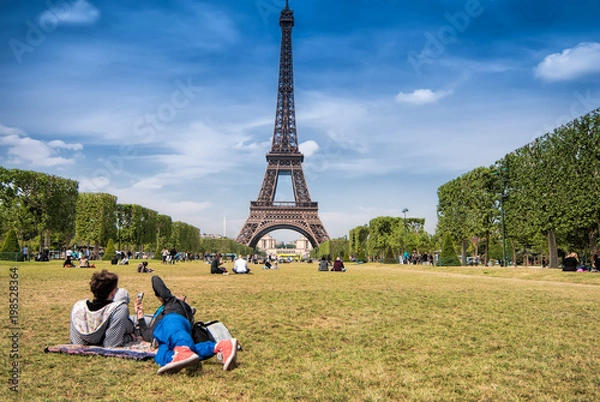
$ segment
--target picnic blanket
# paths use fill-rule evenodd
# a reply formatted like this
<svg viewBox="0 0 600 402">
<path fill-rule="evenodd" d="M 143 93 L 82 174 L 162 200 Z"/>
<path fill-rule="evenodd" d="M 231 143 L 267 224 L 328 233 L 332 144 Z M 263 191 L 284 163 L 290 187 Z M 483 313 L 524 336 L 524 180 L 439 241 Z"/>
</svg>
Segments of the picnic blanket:
<svg viewBox="0 0 600 402">
<path fill-rule="evenodd" d="M 123 347 L 107 348 L 99 346 L 94 346 L 70 344 L 63 344 L 47 347 L 44 350 L 45 353 L 60 353 L 74 355 L 96 355 L 108 357 L 114 357 L 126 359 L 143 360 L 153 359 L 156 353 L 156 349 L 152 349 L 150 342 L 134 342 L 124 345 Z"/>
</svg>

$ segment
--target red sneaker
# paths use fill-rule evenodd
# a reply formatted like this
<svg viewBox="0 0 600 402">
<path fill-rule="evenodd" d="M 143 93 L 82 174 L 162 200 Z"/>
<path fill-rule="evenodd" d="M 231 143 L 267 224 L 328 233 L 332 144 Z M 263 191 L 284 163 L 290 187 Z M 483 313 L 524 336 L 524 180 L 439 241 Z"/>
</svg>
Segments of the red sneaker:
<svg viewBox="0 0 600 402">
<path fill-rule="evenodd" d="M 180 372 L 184 368 L 193 365 L 197 364 L 200 360 L 199 356 L 195 353 L 187 346 L 180 346 L 174 348 L 174 354 L 171 362 L 162 367 L 158 369 L 157 373 L 160 374 L 168 373 L 168 374 Z"/>
<path fill-rule="evenodd" d="M 226 340 L 219 341 L 216 346 L 214 351 L 216 354 L 220 354 L 223 362 L 223 370 L 227 371 L 234 368 L 236 364 L 237 344 L 237 340 L 234 338 Z"/>
</svg>

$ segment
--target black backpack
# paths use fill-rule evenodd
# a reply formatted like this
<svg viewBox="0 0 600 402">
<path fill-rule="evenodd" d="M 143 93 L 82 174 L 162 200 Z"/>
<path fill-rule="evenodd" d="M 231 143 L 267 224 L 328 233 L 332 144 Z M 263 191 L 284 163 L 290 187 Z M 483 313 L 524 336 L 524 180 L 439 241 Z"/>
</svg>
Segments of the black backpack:
<svg viewBox="0 0 600 402">
<path fill-rule="evenodd" d="M 194 323 L 192 327 L 192 337 L 195 343 L 199 343 L 203 342 L 210 341 L 218 343 L 219 341 L 233 338 L 225 325 L 218 321 L 214 320 L 206 323 L 199 321 Z"/>
</svg>

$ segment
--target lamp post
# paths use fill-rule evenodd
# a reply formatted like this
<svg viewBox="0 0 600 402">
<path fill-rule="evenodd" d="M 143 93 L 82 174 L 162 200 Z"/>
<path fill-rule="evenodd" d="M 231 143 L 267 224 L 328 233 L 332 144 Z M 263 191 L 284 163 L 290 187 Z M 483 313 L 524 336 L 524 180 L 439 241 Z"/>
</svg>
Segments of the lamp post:
<svg viewBox="0 0 600 402">
<path fill-rule="evenodd" d="M 404 237 L 403 246 L 403 254 L 402 258 L 404 258 L 404 252 L 406 252 L 406 238 L 407 234 L 406 219 L 406 214 L 409 210 L 406 208 L 405 207 L 402 211 L 404 217 L 403 220 Z"/>
<path fill-rule="evenodd" d="M 119 259 L 121 255 L 121 232 L 120 234 L 121 226 L 121 215 L 120 211 L 117 210 L 115 216 L 116 214 L 116 225 L 118 237 L 118 245 Z"/>
<path fill-rule="evenodd" d="M 505 218 L 505 209 L 504 202 L 507 195 L 506 185 L 505 180 L 504 173 L 508 170 L 504 167 L 501 167 L 493 173 L 499 176 L 500 180 L 501 187 L 500 202 L 501 222 L 502 244 L 502 252 L 503 261 L 502 266 L 508 266 L 506 251 L 506 241 Z"/>
<path fill-rule="evenodd" d="M 502 239 L 503 261 L 503 266 L 507 267 L 506 248 L 506 243 L 505 239 L 506 235 L 505 228 L 505 222 L 504 201 L 505 196 L 504 191 L 504 187 L 503 187 L 501 196 L 500 200 L 501 214 L 501 223 Z"/>
</svg>

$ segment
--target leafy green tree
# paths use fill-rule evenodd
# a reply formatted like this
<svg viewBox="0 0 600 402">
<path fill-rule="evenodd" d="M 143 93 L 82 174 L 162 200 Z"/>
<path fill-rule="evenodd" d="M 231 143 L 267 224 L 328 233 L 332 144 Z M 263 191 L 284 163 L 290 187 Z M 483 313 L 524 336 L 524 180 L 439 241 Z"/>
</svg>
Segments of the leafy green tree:
<svg viewBox="0 0 600 402">
<path fill-rule="evenodd" d="M 468 240 L 478 243 L 480 239 L 485 239 L 485 244 L 489 243 L 491 236 L 496 233 L 499 213 L 498 202 L 498 181 L 494 174 L 494 167 L 479 167 L 445 184 L 438 189 L 438 230 L 442 235 L 449 234 L 455 239 L 459 239 L 461 243 L 462 264 L 466 264 Z M 486 248 L 485 257 L 486 262 L 488 253 Z M 473 252 L 477 253 L 477 246 Z"/>
<path fill-rule="evenodd" d="M 78 241 L 89 245 L 93 243 L 97 252 L 100 244 L 105 245 L 110 238 L 114 238 L 116 233 L 116 197 L 112 195 L 104 193 L 79 193 L 77 204 L 76 233 L 76 237 Z"/>
<path fill-rule="evenodd" d="M 444 238 L 444 242 L 442 247 L 442 251 L 440 255 L 440 261 L 439 265 L 446 266 L 460 266 L 461 263 L 457 256 L 456 251 L 452 242 L 452 237 L 448 233 Z"/>
<path fill-rule="evenodd" d="M 120 241 L 127 245 L 128 249 L 133 246 L 140 252 L 144 251 L 144 245 L 150 244 L 153 248 L 156 244 L 157 226 L 157 212 L 136 204 L 117 204 L 117 222 L 119 229 Z"/>
<path fill-rule="evenodd" d="M 50 233 L 59 233 L 63 239 L 64 243 L 69 243 L 75 232 L 75 223 L 76 203 L 78 191 L 78 185 L 76 181 L 36 172 L 16 169 L 7 170 L 2 168 L 0 172 L 0 202 L 4 211 L 3 216 L 7 221 L 6 226 L 17 230 L 22 240 L 34 237 L 36 233 L 44 237 L 44 245 L 49 246 Z"/>
<path fill-rule="evenodd" d="M 348 257 L 349 247 L 349 241 L 344 238 L 339 238 L 337 239 L 331 239 L 324 242 L 320 244 L 318 248 L 314 249 L 311 255 L 314 258 L 320 258 L 324 256 L 328 259 L 332 260 L 338 257 L 346 261 Z"/>
<path fill-rule="evenodd" d="M 349 254 L 357 258 L 358 261 L 367 261 L 367 242 L 369 235 L 369 230 L 368 226 L 364 225 L 365 226 L 358 226 L 350 230 L 349 237 Z"/>
<path fill-rule="evenodd" d="M 468 173 L 469 199 L 470 214 L 469 231 L 470 239 L 476 239 L 474 243 L 478 243 L 478 239 L 485 239 L 484 263 L 487 263 L 488 259 L 489 251 L 487 247 L 492 236 L 497 233 L 497 223 L 499 219 L 500 212 L 498 206 L 498 184 L 494 167 L 479 167 Z M 473 254 L 478 254 L 477 246 Z"/>
<path fill-rule="evenodd" d="M 600 208 L 593 195 L 600 189 L 600 162 L 597 156 L 600 149 L 600 114 L 598 109 L 555 130 L 506 156 L 502 162 L 507 169 L 509 180 L 506 214 L 507 230 L 519 248 L 526 249 L 537 242 L 531 240 L 541 234 L 546 236 L 550 267 L 558 267 L 557 243 L 566 241 L 566 247 L 581 250 L 584 246 L 579 239 L 587 237 L 576 234 L 581 231 L 586 232 L 590 249 L 595 249 L 595 240 L 597 236 Z M 576 241 L 570 245 L 569 239 Z"/>
<path fill-rule="evenodd" d="M 505 189 L 504 210 L 507 239 L 514 240 L 514 246 L 527 248 L 529 242 L 537 233 L 544 234 L 547 238 L 551 267 L 558 267 L 556 240 L 556 235 L 564 224 L 563 220 L 564 208 L 564 178 L 560 172 L 561 158 L 556 155 L 557 138 L 546 135 L 506 156 L 501 163 L 505 177 Z"/>
<path fill-rule="evenodd" d="M 463 263 L 466 263 L 466 245 L 471 233 L 469 226 L 471 213 L 469 204 L 463 201 L 469 199 L 468 190 L 468 186 L 465 182 L 465 178 L 462 176 L 444 184 L 438 188 L 438 204 L 437 211 L 438 217 L 437 232 L 442 236 L 450 235 L 451 238 L 460 240 L 462 247 L 462 255 Z"/>
<path fill-rule="evenodd" d="M 463 264 L 466 258 L 466 247 L 468 240 L 473 241 L 475 253 L 481 240 L 486 247 L 497 241 L 503 242 L 515 256 L 517 252 L 525 258 L 531 253 L 548 253 L 550 267 L 558 267 L 558 244 L 587 255 L 597 250 L 597 239 L 600 234 L 600 203 L 595 202 L 600 189 L 600 122 L 600 108 L 564 125 L 507 155 L 490 168 L 477 168 L 441 186 L 438 190 L 438 235 L 450 234 L 452 238 L 461 242 Z"/>
<path fill-rule="evenodd" d="M 48 234 L 51 232 L 59 233 L 65 240 L 65 244 L 69 244 L 71 240 L 75 235 L 76 209 L 78 194 L 78 182 L 73 180 L 61 178 L 56 176 L 48 176 L 47 190 L 48 196 L 44 206 L 43 223 L 43 230 Z"/>
<path fill-rule="evenodd" d="M 172 218 L 169 216 L 161 214 L 158 214 L 156 218 L 156 229 L 157 231 L 156 236 L 157 242 L 155 250 L 155 258 L 161 258 L 158 252 L 164 247 L 168 247 L 172 236 L 173 226 Z"/>
<path fill-rule="evenodd" d="M 401 224 L 399 218 L 384 216 L 386 217 L 379 217 L 372 219 L 369 223 L 369 237 L 367 241 L 368 248 L 372 253 L 372 257 L 375 257 L 379 259 L 384 259 L 387 252 L 388 254 L 390 249 L 398 249 L 395 241 L 397 238 L 396 234 Z"/>
<path fill-rule="evenodd" d="M 10 229 L 0 249 L 0 252 L 7 253 L 18 253 L 20 250 L 18 241 L 15 230 L 14 229 Z"/>
<path fill-rule="evenodd" d="M 421 252 L 430 251 L 430 237 L 424 229 L 425 219 L 421 218 L 412 218 L 408 217 L 404 223 L 400 223 L 403 221 L 399 218 L 399 224 L 397 228 L 398 232 L 402 234 L 403 238 L 402 242 L 405 246 L 402 250 L 410 251 L 414 250 Z M 400 225 L 402 225 L 402 229 L 400 229 Z"/>
<path fill-rule="evenodd" d="M 102 260 L 111 260 L 115 254 L 115 247 L 113 239 L 109 239 Z"/>
</svg>

